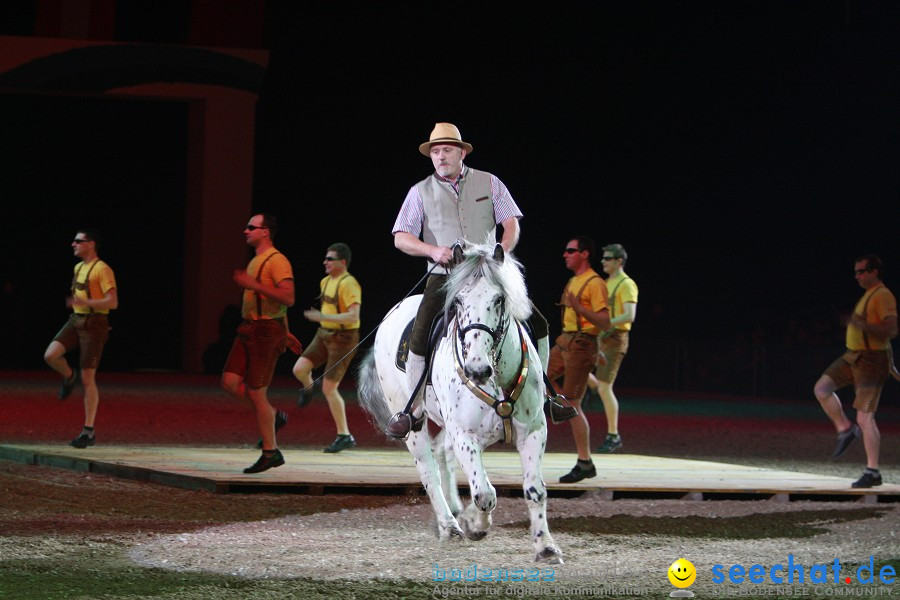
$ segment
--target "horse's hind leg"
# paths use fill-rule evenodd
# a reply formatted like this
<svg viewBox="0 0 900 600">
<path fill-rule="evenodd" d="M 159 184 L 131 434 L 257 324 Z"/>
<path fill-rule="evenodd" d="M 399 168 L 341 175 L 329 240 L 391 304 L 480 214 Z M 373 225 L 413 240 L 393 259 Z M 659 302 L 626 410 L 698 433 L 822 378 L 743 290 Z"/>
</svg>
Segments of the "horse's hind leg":
<svg viewBox="0 0 900 600">
<path fill-rule="evenodd" d="M 418 472 L 435 514 L 437 522 L 439 540 L 462 539 L 464 534 L 445 497 L 441 480 L 443 476 L 442 470 L 434 456 L 426 425 L 421 431 L 411 433 L 406 442 L 409 452 L 413 455 Z"/>
<path fill-rule="evenodd" d="M 437 463 L 440 469 L 442 490 L 451 512 L 455 517 L 459 517 L 463 509 L 456 479 L 455 470 L 456 465 L 449 439 L 445 430 L 441 429 L 432 442 L 432 449 Z"/>
<path fill-rule="evenodd" d="M 542 428 L 519 439 L 518 448 L 523 469 L 523 490 L 530 516 L 531 533 L 536 555 L 535 561 L 551 564 L 563 564 L 562 553 L 555 543 L 550 533 L 546 515 L 547 494 L 542 475 L 542 461 L 546 438 L 546 428 Z"/>
<path fill-rule="evenodd" d="M 461 432 L 457 427 L 451 434 L 454 451 L 457 461 L 466 474 L 470 488 L 471 502 L 460 517 L 459 521 L 468 538 L 474 540 L 480 540 L 485 536 L 492 523 L 491 513 L 496 506 L 497 498 L 495 489 L 488 479 L 482 460 L 482 447 L 480 443 L 473 435 Z"/>
</svg>

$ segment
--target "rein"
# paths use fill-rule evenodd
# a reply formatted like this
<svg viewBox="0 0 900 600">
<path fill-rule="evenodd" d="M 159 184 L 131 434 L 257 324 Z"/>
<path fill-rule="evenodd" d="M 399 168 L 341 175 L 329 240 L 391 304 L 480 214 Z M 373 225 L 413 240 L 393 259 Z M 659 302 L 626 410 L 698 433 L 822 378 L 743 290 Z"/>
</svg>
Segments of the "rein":
<svg viewBox="0 0 900 600">
<path fill-rule="evenodd" d="M 515 321 L 518 333 L 521 352 L 521 358 L 518 375 L 511 389 L 503 390 L 504 397 L 500 399 L 488 394 L 465 374 L 460 356 L 460 349 L 465 333 L 474 329 L 482 330 L 488 332 L 496 342 L 501 333 L 479 323 L 471 324 L 460 330 L 457 316 L 453 324 L 456 335 L 450 338 L 458 337 L 459 343 L 453 342 L 453 352 L 455 368 L 463 384 L 478 398 L 494 409 L 501 418 L 504 425 L 504 440 L 507 444 L 512 442 L 511 418 L 515 403 L 520 395 L 527 378 L 529 366 L 527 344 L 521 323 Z M 497 357 L 492 361 L 496 377 L 499 352 Z M 503 337 L 508 330 L 509 320 L 504 328 Z"/>
<path fill-rule="evenodd" d="M 331 368 L 326 370 L 317 378 L 313 379 L 313 385 L 319 382 L 332 370 L 338 367 L 342 361 L 354 352 L 371 336 L 378 330 L 380 326 L 399 306 L 402 302 L 412 295 L 415 290 L 427 279 L 439 264 L 435 263 L 426 273 L 385 316 L 370 332 L 360 339 L 358 343 L 334 364 Z M 407 410 L 410 408 L 407 405 Z"/>
</svg>

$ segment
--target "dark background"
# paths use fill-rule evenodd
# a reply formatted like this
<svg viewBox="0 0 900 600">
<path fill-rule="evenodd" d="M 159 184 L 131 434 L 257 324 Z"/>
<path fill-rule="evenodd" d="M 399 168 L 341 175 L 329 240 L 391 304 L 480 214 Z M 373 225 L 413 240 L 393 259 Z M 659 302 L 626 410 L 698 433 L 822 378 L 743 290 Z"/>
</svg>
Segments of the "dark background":
<svg viewBox="0 0 900 600">
<path fill-rule="evenodd" d="M 363 333 L 367 333 L 424 273 L 424 262 L 394 250 L 390 229 L 409 186 L 431 173 L 430 161 L 417 152 L 437 120 L 454 122 L 475 149 L 466 163 L 500 176 L 525 214 L 518 252 L 534 299 L 558 332 L 556 300 L 568 276 L 560 254 L 571 235 L 590 234 L 599 244 L 621 242 L 631 255 L 626 269 L 640 287 L 640 307 L 633 337 L 635 348 L 677 339 L 729 344 L 741 338 L 780 346 L 787 331 L 818 331 L 816 344 L 841 348 L 840 317 L 862 293 L 852 278 L 853 258 L 868 251 L 884 257 L 889 287 L 900 266 L 896 230 L 900 148 L 898 136 L 899 5 L 887 2 L 558 2 L 537 7 L 468 5 L 311 4 L 265 2 L 263 47 L 270 51 L 269 69 L 258 101 L 254 209 L 275 213 L 283 224 L 276 243 L 294 263 L 299 299 L 290 317 L 306 342 L 314 330 L 302 320 L 302 309 L 315 303 L 326 245 L 343 240 L 354 249 L 351 270 L 364 285 Z M 65 318 L 64 300 L 73 262 L 68 244 L 78 225 L 95 224 L 106 234 L 101 255 L 116 269 L 122 303 L 104 365 L 105 369 L 176 368 L 180 363 L 180 283 L 183 240 L 186 104 L 174 102 L 0 94 L 4 148 L 1 192 L 6 211 L 3 312 L 7 333 L 1 367 L 42 368 L 42 350 Z M 115 35 L 120 42 L 185 43 L 188 30 L 183 2 L 118 2 Z M 33 2 L 2 8 L 0 35 L 31 35 Z M 238 223 L 233 243 L 244 244 Z"/>
</svg>

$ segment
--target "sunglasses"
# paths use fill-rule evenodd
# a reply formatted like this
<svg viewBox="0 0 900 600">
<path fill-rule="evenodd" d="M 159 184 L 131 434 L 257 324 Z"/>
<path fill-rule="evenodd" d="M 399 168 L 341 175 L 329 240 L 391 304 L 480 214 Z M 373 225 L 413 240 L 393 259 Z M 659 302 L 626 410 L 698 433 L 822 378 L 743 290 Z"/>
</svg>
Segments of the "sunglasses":
<svg viewBox="0 0 900 600">
<path fill-rule="evenodd" d="M 88 239 L 81 239 L 75 238 L 72 242 L 78 244 L 82 243 L 92 241 Z"/>
<path fill-rule="evenodd" d="M 338 261 L 343 259 L 336 257 L 331 257 L 327 256 L 323 258 L 326 261 Z"/>
<path fill-rule="evenodd" d="M 567 247 L 564 252 L 566 253 L 564 254 L 571 254 L 583 251 L 579 249 L 571 247 Z"/>
<path fill-rule="evenodd" d="M 264 226 L 260 226 L 250 225 L 248 224 L 245 228 L 245 229 L 250 231 L 254 231 L 258 229 L 268 229 L 268 228 Z"/>
<path fill-rule="evenodd" d="M 603 256 L 601 260 L 604 261 L 609 261 L 618 259 L 620 257 L 608 256 Z"/>
<path fill-rule="evenodd" d="M 872 271 L 870 270 L 872 269 L 856 269 L 855 272 L 855 274 L 861 274 Z"/>
</svg>

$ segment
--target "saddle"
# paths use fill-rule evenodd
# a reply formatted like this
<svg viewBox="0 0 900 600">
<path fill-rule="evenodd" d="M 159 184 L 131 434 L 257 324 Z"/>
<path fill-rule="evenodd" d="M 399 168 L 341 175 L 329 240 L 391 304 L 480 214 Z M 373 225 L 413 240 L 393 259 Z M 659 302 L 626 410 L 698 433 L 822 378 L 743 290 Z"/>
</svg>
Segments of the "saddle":
<svg viewBox="0 0 900 600">
<path fill-rule="evenodd" d="M 429 339 L 425 356 L 426 360 L 425 370 L 426 378 L 426 384 L 431 384 L 431 363 L 439 341 L 446 336 L 448 329 L 448 324 L 452 318 L 454 312 L 450 311 L 449 313 L 440 313 L 434 317 L 430 330 Z M 412 318 L 404 329 L 399 341 L 396 352 L 395 361 L 396 367 L 403 372 L 406 373 L 406 364 L 409 351 L 409 342 L 414 324 L 416 318 Z"/>
</svg>

